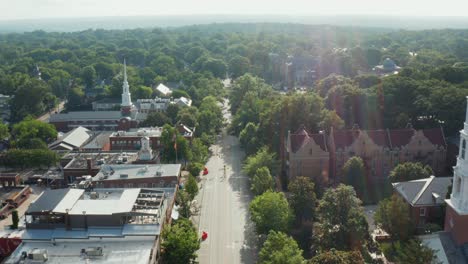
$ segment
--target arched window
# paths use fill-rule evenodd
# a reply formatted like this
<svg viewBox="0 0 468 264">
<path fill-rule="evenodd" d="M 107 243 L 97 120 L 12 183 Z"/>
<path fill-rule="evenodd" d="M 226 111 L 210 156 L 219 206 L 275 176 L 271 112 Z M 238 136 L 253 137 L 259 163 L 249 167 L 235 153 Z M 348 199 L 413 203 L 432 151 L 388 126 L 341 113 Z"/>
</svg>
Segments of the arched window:
<svg viewBox="0 0 468 264">
<path fill-rule="evenodd" d="M 465 159 L 466 147 L 466 141 L 464 138 L 462 142 L 461 155 L 462 159 Z"/>
</svg>

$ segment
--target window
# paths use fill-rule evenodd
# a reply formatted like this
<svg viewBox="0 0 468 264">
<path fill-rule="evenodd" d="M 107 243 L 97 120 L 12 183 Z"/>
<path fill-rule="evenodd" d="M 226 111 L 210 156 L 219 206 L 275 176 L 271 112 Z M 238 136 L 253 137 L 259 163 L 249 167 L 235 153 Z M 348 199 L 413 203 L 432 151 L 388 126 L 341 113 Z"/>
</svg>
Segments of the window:
<svg viewBox="0 0 468 264">
<path fill-rule="evenodd" d="M 466 141 L 464 138 L 462 142 L 461 157 L 463 159 L 465 159 L 466 147 Z"/>
<path fill-rule="evenodd" d="M 312 155 L 313 152 L 312 149 L 309 149 L 309 155 Z"/>
<path fill-rule="evenodd" d="M 420 208 L 420 216 L 425 216 L 426 214 L 426 208 Z"/>
</svg>

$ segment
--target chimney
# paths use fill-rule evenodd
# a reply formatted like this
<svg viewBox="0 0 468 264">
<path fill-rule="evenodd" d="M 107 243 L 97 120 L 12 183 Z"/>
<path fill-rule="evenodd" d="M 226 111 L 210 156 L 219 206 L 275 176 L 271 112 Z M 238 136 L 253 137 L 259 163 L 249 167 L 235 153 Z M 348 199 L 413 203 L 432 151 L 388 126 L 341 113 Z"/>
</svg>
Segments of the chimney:
<svg viewBox="0 0 468 264">
<path fill-rule="evenodd" d="M 87 167 L 88 175 L 91 175 L 92 177 L 92 172 L 91 174 L 92 168 L 92 162 L 90 158 L 88 158 L 86 159 Z"/>
</svg>

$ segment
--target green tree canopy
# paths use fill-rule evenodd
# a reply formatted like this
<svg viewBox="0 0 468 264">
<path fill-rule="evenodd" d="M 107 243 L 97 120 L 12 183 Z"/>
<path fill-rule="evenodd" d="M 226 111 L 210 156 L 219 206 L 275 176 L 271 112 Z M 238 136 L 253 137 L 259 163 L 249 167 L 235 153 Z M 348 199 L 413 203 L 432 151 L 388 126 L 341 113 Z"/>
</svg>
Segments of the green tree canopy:
<svg viewBox="0 0 468 264">
<path fill-rule="evenodd" d="M 267 234 L 271 230 L 276 231 L 280 231 L 284 232 L 288 230 L 293 216 L 290 209 L 287 201 L 283 193 L 268 191 L 260 195 L 255 197 L 250 204 L 250 208 L 251 218 L 254 223 L 259 234 Z"/>
<path fill-rule="evenodd" d="M 240 133 L 239 136 L 239 140 L 241 145 L 244 149 L 247 155 L 251 155 L 257 152 L 259 148 L 258 140 L 259 141 L 257 137 L 258 133 L 258 126 L 251 122 L 250 121 Z"/>
<path fill-rule="evenodd" d="M 364 163 L 360 157 L 354 156 L 347 160 L 343 167 L 343 183 L 347 185 L 353 186 L 356 191 L 359 197 L 363 197 L 363 195 L 367 193 L 366 186 L 366 176 L 365 172 Z"/>
<path fill-rule="evenodd" d="M 261 149 L 254 155 L 249 156 L 246 160 L 243 167 L 243 171 L 251 178 L 253 178 L 258 169 L 262 167 L 267 167 L 271 173 L 276 171 L 276 165 L 277 163 L 276 159 L 276 155 L 268 150 L 268 148 L 264 147 Z"/>
<path fill-rule="evenodd" d="M 391 236 L 394 241 L 405 241 L 412 237 L 413 231 L 413 225 L 410 216 L 410 206 L 402 198 L 395 194 L 391 198 L 383 199 L 379 204 L 374 216 L 375 223 L 384 230 Z"/>
<path fill-rule="evenodd" d="M 171 126 L 166 124 L 163 128 L 161 136 L 161 143 L 163 146 L 163 153 L 162 158 L 166 161 L 187 160 L 191 160 L 192 156 L 191 155 L 189 143 L 187 139 L 180 135 L 177 129 Z"/>
<path fill-rule="evenodd" d="M 162 256 L 164 263 L 173 264 L 181 264 L 194 263 L 197 257 L 196 251 L 200 248 L 200 244 L 197 233 L 190 219 L 179 219 L 176 223 L 171 226 L 164 229 L 162 235 L 163 238 L 161 246 L 162 246 L 163 252 Z"/>
<path fill-rule="evenodd" d="M 172 125 L 172 121 L 165 113 L 161 112 L 152 112 L 148 114 L 146 118 L 141 124 L 142 127 L 161 127 L 167 124 Z"/>
<path fill-rule="evenodd" d="M 364 264 L 365 262 L 360 252 L 358 251 L 341 251 L 332 249 L 329 251 L 325 251 L 320 253 L 312 258 L 307 264 Z"/>
<path fill-rule="evenodd" d="M 190 200 L 193 200 L 198 193 L 198 191 L 199 191 L 197 182 L 194 176 L 190 175 L 189 176 L 186 183 L 184 187 L 185 190 L 189 195 Z"/>
<path fill-rule="evenodd" d="M 54 126 L 50 124 L 39 121 L 30 117 L 27 117 L 22 121 L 14 125 L 12 130 L 12 134 L 16 141 L 20 141 L 29 140 L 33 138 L 37 138 L 47 143 L 52 141 L 57 138 L 57 132 Z"/>
<path fill-rule="evenodd" d="M 295 214 L 297 220 L 302 221 L 303 218 L 309 219 L 313 219 L 317 202 L 315 191 L 315 185 L 310 178 L 301 176 L 297 177 L 290 182 L 288 186 L 288 191 L 290 195 L 289 199 L 291 207 Z"/>
<path fill-rule="evenodd" d="M 389 177 L 391 182 L 398 182 L 415 180 L 419 179 L 426 178 L 432 175 L 433 173 L 432 169 L 428 165 L 424 166 L 423 164 L 415 162 L 406 162 L 397 165 L 391 172 Z"/>
<path fill-rule="evenodd" d="M 341 184 L 335 188 L 331 188 L 326 190 L 322 198 L 319 202 L 318 211 L 317 209 L 318 222 L 314 228 L 317 241 L 320 241 L 320 246 L 325 249 L 329 249 L 334 248 L 340 250 L 346 250 L 360 248 L 363 244 L 368 235 L 368 226 L 360 200 L 356 196 L 354 189 L 350 186 Z"/>
<path fill-rule="evenodd" d="M 84 67 L 82 70 L 81 76 L 86 87 L 90 88 L 94 87 L 94 85 L 96 81 L 96 72 L 95 68 L 91 65 Z"/>
<path fill-rule="evenodd" d="M 273 190 L 274 186 L 274 181 L 267 167 L 260 167 L 256 172 L 251 182 L 251 189 L 254 193 L 256 195 L 260 195 L 267 191 L 272 190 Z"/>
<path fill-rule="evenodd" d="M 265 241 L 259 254 L 259 264 L 304 264 L 305 261 L 302 255 L 302 251 L 299 247 L 296 241 L 292 238 L 281 232 L 271 231 L 268 234 L 267 240 Z"/>
<path fill-rule="evenodd" d="M 7 125 L 6 124 L 0 123 L 0 140 L 6 139 L 10 137 L 9 129 Z"/>
</svg>

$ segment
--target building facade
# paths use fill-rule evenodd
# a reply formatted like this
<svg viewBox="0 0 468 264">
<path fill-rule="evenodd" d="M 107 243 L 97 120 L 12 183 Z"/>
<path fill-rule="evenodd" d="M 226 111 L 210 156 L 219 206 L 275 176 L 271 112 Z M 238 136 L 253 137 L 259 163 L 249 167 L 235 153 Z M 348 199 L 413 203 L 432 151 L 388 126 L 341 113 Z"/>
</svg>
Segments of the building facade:
<svg viewBox="0 0 468 264">
<path fill-rule="evenodd" d="M 463 130 L 460 131 L 460 144 L 459 153 L 456 166 L 454 168 L 453 183 L 452 192 L 449 199 L 446 200 L 447 205 L 445 219 L 445 231 L 448 231 L 457 245 L 462 245 L 468 242 L 468 154 L 467 150 L 468 134 L 468 106 L 467 104 L 466 117 Z"/>
<path fill-rule="evenodd" d="M 311 134 L 306 131 L 304 127 L 302 127 L 295 133 L 288 133 L 288 139 L 286 148 L 287 152 L 287 173 L 292 178 L 299 176 L 304 176 L 312 178 L 319 182 L 325 183 L 328 182 L 329 172 L 329 153 L 326 141 L 326 137 L 325 134 Z"/>
<path fill-rule="evenodd" d="M 443 223 L 443 208 L 448 189 L 451 184 L 451 177 L 439 177 L 431 176 L 427 178 L 403 182 L 392 183 L 394 191 L 397 194 L 406 201 L 410 207 L 410 217 L 417 228 L 424 228 L 426 224 L 431 223 L 442 225 Z"/>
<path fill-rule="evenodd" d="M 400 163 L 407 162 L 419 162 L 430 165 L 436 175 L 444 174 L 446 169 L 446 154 L 447 148 L 442 128 L 417 130 L 412 128 L 389 130 L 362 130 L 356 128 L 345 130 L 331 130 L 329 134 L 310 134 L 302 128 L 295 133 L 288 133 L 288 138 L 286 144 L 286 170 L 290 179 L 299 176 L 328 175 L 329 180 L 340 181 L 342 174 L 342 169 L 347 160 L 354 156 L 361 157 L 364 162 L 365 170 L 370 180 L 383 180 L 387 178 L 391 170 Z"/>
</svg>

